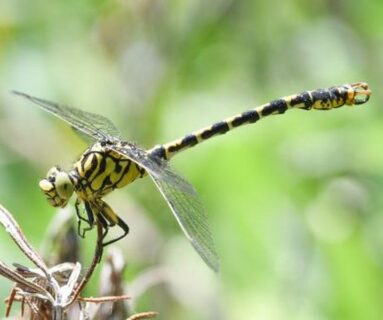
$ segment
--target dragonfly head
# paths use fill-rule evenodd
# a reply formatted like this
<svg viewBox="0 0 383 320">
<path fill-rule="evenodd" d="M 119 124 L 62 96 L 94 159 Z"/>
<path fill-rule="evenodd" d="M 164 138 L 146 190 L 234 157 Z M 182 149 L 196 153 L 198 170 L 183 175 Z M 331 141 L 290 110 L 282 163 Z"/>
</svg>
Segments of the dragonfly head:
<svg viewBox="0 0 383 320">
<path fill-rule="evenodd" d="M 46 178 L 40 181 L 39 186 L 47 198 L 50 204 L 54 207 L 65 207 L 73 193 L 74 187 L 68 173 L 55 166 L 48 171 Z"/>
</svg>

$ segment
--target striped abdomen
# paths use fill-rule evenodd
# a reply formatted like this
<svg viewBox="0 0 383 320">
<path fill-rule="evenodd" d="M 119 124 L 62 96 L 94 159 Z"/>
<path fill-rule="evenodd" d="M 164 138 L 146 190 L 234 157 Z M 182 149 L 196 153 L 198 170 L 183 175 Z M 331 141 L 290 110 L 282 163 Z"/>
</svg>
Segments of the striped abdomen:
<svg viewBox="0 0 383 320">
<path fill-rule="evenodd" d="M 368 101 L 371 93 L 366 83 L 358 82 L 360 83 L 348 84 L 332 87 L 328 89 L 319 89 L 281 98 L 221 121 L 210 126 L 194 132 L 174 141 L 161 145 L 155 147 L 149 151 L 153 154 L 162 158 L 169 159 L 179 152 L 211 138 L 225 133 L 240 126 L 257 122 L 261 118 L 271 115 L 284 113 L 286 110 L 298 108 L 308 110 L 314 109 L 321 110 L 328 110 L 340 107 L 344 105 L 355 105 L 362 104 Z"/>
</svg>

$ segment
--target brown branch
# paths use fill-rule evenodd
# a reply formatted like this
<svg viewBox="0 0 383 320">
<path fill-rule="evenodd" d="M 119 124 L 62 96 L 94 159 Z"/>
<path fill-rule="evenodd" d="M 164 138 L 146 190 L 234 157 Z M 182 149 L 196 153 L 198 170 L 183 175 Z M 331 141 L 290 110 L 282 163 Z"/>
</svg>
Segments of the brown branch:
<svg viewBox="0 0 383 320">
<path fill-rule="evenodd" d="M 150 312 L 145 312 L 139 313 L 131 316 L 126 320 L 133 320 L 150 319 L 156 317 L 158 314 L 158 312 L 154 312 L 148 311 Z"/>
<path fill-rule="evenodd" d="M 88 298 L 78 297 L 77 300 L 79 301 L 95 303 L 101 303 L 114 302 L 126 300 L 130 299 L 131 297 L 127 295 L 121 295 L 119 296 L 112 296 L 96 297 L 92 297 Z"/>
<path fill-rule="evenodd" d="M 78 297 L 81 292 L 90 279 L 97 265 L 101 260 L 103 251 L 103 242 L 102 244 L 103 236 L 103 232 L 102 225 L 99 223 L 96 224 L 97 228 L 97 240 L 94 255 L 92 261 L 92 262 L 84 277 L 78 285 L 74 291 L 71 298 L 64 307 L 66 308 L 69 306 L 78 299 Z"/>
<path fill-rule="evenodd" d="M 14 286 L 9 297 L 7 298 L 5 302 L 6 302 L 6 307 L 5 316 L 8 317 L 9 317 L 10 312 L 17 293 L 16 286 Z"/>
</svg>

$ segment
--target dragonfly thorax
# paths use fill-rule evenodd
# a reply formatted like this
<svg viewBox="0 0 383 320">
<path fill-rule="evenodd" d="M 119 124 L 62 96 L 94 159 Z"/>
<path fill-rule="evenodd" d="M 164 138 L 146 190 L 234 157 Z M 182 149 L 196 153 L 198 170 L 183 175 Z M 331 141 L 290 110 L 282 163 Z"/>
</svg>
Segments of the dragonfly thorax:
<svg viewBox="0 0 383 320">
<path fill-rule="evenodd" d="M 114 189 L 123 187 L 145 174 L 145 170 L 141 168 L 134 162 L 117 152 L 113 150 L 114 144 L 109 144 L 102 142 L 97 142 L 86 150 L 75 164 L 73 169 L 69 174 L 71 180 L 73 181 L 74 189 L 79 198 L 85 201 L 103 197 Z"/>
<path fill-rule="evenodd" d="M 48 171 L 46 178 L 41 180 L 39 186 L 47 198 L 50 204 L 55 207 L 65 207 L 73 193 L 74 189 L 73 183 L 68 173 L 64 171 L 62 171 L 59 167 L 55 166 Z"/>
</svg>

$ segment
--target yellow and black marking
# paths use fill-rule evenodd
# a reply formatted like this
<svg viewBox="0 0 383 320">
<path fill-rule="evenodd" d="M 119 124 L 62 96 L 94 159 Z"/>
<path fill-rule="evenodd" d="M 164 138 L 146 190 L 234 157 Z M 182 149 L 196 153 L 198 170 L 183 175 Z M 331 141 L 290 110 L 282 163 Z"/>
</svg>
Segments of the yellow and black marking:
<svg viewBox="0 0 383 320">
<path fill-rule="evenodd" d="M 146 151 L 120 138 L 117 129 L 110 120 L 102 116 L 62 105 L 19 92 L 14 93 L 29 100 L 44 110 L 65 121 L 83 136 L 89 137 L 96 142 L 87 149 L 69 172 L 63 171 L 57 166 L 48 171 L 46 178 L 40 182 L 40 187 L 53 207 L 65 207 L 74 191 L 77 196 L 75 207 L 79 223 L 79 235 L 84 237 L 86 232 L 99 222 L 104 229 L 103 238 L 107 235 L 109 228 L 118 225 L 122 230 L 123 234 L 102 244 L 108 245 L 124 237 L 129 231 L 129 227 L 102 198 L 115 189 L 120 188 L 148 174 L 164 197 L 184 233 L 199 254 L 210 267 L 217 271 L 220 266 L 203 207 L 193 187 L 184 179 L 171 169 L 166 160 L 181 152 L 202 142 L 244 125 L 250 124 L 270 115 L 282 114 L 290 109 L 319 110 L 328 110 L 347 105 L 358 105 L 368 101 L 371 93 L 366 83 L 361 82 L 305 92 L 275 100 L 189 134 L 181 138 Z M 81 221 L 87 222 L 88 227 L 81 229 Z M 85 212 L 85 217 L 80 213 Z"/>
<path fill-rule="evenodd" d="M 156 155 L 168 160 L 179 152 L 194 146 L 213 137 L 224 134 L 229 131 L 241 126 L 254 123 L 261 119 L 270 115 L 282 114 L 289 109 L 300 109 L 309 110 L 313 109 L 320 110 L 328 110 L 340 107 L 344 105 L 355 105 L 367 102 L 371 93 L 366 83 L 361 83 L 348 84 L 332 87 L 328 89 L 319 89 L 281 98 L 216 123 L 210 126 L 194 132 L 174 141 L 156 147 L 151 150 L 152 154 Z"/>
<path fill-rule="evenodd" d="M 79 207 L 81 203 L 78 199 L 76 203 L 76 213 L 79 219 L 78 229 L 78 233 L 81 237 L 85 237 L 85 233 L 93 228 L 96 219 L 103 227 L 104 231 L 103 238 L 105 238 L 110 227 L 117 225 L 123 230 L 123 234 L 109 241 L 103 242 L 104 246 L 108 245 L 117 241 L 126 236 L 129 231 L 129 227 L 113 210 L 108 204 L 100 199 L 104 196 L 115 189 L 123 187 L 136 179 L 145 175 L 145 171 L 134 162 L 109 148 L 106 143 L 97 142 L 85 151 L 79 160 L 74 164 L 74 168 L 69 175 L 79 199 L 84 203 L 86 218 L 82 216 Z M 81 228 L 81 221 L 86 222 L 89 227 Z"/>
<path fill-rule="evenodd" d="M 85 219 L 82 215 L 79 207 L 81 203 L 77 199 L 75 206 L 76 212 L 78 219 L 78 233 L 80 237 L 84 238 L 86 232 L 91 230 L 96 222 L 100 223 L 102 226 L 104 231 L 103 234 L 102 239 L 106 238 L 109 228 L 117 225 L 122 229 L 123 233 L 119 236 L 111 240 L 104 242 L 103 240 L 103 246 L 106 246 L 115 242 L 125 237 L 129 232 L 129 228 L 127 224 L 121 219 L 119 217 L 107 203 L 100 199 L 96 199 L 91 201 L 85 200 L 84 203 L 84 208 L 87 216 Z M 88 226 L 82 229 L 81 226 L 81 221 L 87 222 Z"/>
<path fill-rule="evenodd" d="M 123 187 L 132 182 L 139 177 L 142 177 L 146 172 L 134 162 L 111 149 L 105 144 L 97 142 L 84 152 L 80 159 L 74 165 L 74 169 L 69 174 L 75 187 L 75 191 L 82 200 L 91 200 L 103 197 L 114 189 Z"/>
</svg>

